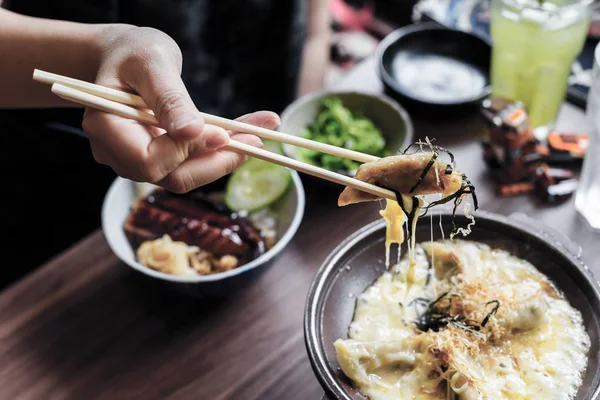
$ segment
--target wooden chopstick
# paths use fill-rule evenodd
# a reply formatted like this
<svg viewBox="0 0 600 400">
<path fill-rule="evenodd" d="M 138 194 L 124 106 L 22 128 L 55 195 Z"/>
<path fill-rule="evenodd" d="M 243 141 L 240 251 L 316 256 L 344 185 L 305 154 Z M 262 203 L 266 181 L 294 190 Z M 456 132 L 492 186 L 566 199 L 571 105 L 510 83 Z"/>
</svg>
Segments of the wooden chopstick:
<svg viewBox="0 0 600 400">
<path fill-rule="evenodd" d="M 331 145 L 318 142 L 292 135 L 236 121 L 205 113 L 201 113 L 205 121 L 210 124 L 234 131 L 250 133 L 254 134 L 262 138 L 272 140 L 329 154 L 365 163 L 374 161 L 380 158 L 371 155 Z M 34 70 L 33 79 L 48 84 L 58 83 L 67 86 L 72 87 L 84 92 L 119 103 L 139 108 L 151 109 L 140 96 L 95 84 L 36 69 Z"/>
<path fill-rule="evenodd" d="M 396 196 L 394 192 L 350 177 L 308 164 L 274 153 L 239 142 L 232 139 L 226 147 L 237 152 L 279 165 L 323 179 L 369 193 L 379 197 L 396 200 Z M 109 113 L 150 125 L 160 127 L 154 114 L 111 100 L 68 86 L 58 83 L 52 83 L 51 92 L 64 99 Z"/>
<path fill-rule="evenodd" d="M 149 109 L 144 100 L 139 96 L 111 88 L 64 76 L 36 69 L 35 68 L 33 75 L 34 80 L 51 85 L 55 83 L 59 83 L 63 85 L 75 88 L 81 91 L 89 93 L 116 102 L 136 107 Z"/>
</svg>

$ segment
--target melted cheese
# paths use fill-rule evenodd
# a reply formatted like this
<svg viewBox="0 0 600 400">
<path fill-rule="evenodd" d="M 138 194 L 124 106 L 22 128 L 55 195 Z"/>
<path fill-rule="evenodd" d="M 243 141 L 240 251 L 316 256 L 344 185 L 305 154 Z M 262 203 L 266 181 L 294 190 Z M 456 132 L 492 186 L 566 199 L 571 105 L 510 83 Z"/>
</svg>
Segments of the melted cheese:
<svg viewBox="0 0 600 400">
<path fill-rule="evenodd" d="M 424 204 L 424 200 L 419 197 L 414 197 L 402 195 L 402 208 L 397 201 L 386 200 L 386 206 L 384 210 L 380 211 L 380 214 L 386 222 L 386 267 L 390 266 L 390 250 L 391 244 L 395 244 L 401 245 L 405 240 L 405 236 L 403 230 L 404 225 L 406 224 L 406 230 L 410 229 L 409 255 L 411 262 L 414 262 L 415 239 L 416 227 L 420 211 Z M 413 207 L 413 198 L 417 200 L 417 205 Z M 413 215 L 409 221 L 409 215 Z M 410 281 L 413 278 L 411 274 Z"/>
<path fill-rule="evenodd" d="M 416 232 L 416 227 L 419 217 L 420 212 L 424 204 L 424 200 L 418 196 L 416 199 L 416 205 L 413 204 L 413 198 L 402 194 L 402 201 L 405 209 L 408 213 L 412 215 L 412 219 L 406 222 L 410 224 L 411 236 L 410 234 L 409 253 L 410 267 L 407 276 L 407 282 L 410 284 L 414 283 L 415 279 L 415 258 Z"/>
<path fill-rule="evenodd" d="M 386 223 L 386 239 L 385 243 L 386 251 L 386 266 L 390 266 L 390 251 L 392 243 L 400 245 L 405 241 L 403 226 L 406 222 L 406 216 L 396 201 L 391 201 L 386 199 L 386 205 L 385 209 L 380 211 L 380 214 L 384 219 Z"/>
<path fill-rule="evenodd" d="M 354 317 L 349 329 L 348 339 L 335 341 L 337 356 L 344 373 L 352 379 L 361 392 L 373 400 L 434 400 L 457 399 L 564 400 L 573 399 L 580 384 L 586 366 L 590 340 L 584 328 L 581 315 L 534 266 L 505 252 L 480 243 L 455 240 L 426 243 L 417 246 L 414 255 L 414 284 L 407 283 L 412 262 L 407 257 L 384 274 L 357 299 Z M 421 298 L 432 300 L 447 292 L 452 293 L 445 305 L 451 314 L 463 317 L 478 324 L 480 331 L 472 331 L 451 323 L 437 332 L 416 330 L 414 322 L 428 305 L 415 300 Z M 495 303 L 488 303 L 498 299 L 500 307 L 483 328 L 481 323 Z"/>
</svg>

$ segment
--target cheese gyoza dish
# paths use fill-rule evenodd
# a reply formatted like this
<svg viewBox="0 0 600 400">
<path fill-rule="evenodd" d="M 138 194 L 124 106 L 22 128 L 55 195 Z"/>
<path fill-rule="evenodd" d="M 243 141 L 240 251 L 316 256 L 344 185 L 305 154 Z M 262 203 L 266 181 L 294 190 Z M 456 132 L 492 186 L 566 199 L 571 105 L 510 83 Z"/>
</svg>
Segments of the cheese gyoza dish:
<svg viewBox="0 0 600 400">
<path fill-rule="evenodd" d="M 372 400 L 572 400 L 578 390 L 586 367 L 590 340 L 584 327 L 582 317 L 550 280 L 527 261 L 483 243 L 453 238 L 458 232 L 467 235 L 474 220 L 466 227 L 455 227 L 448 239 L 415 243 L 414 230 L 419 216 L 423 216 L 431 206 L 454 200 L 454 212 L 460 202 L 471 195 L 476 209 L 474 189 L 464 175 L 439 160 L 441 149 L 428 143 L 428 150 L 420 146 L 416 152 L 365 164 L 357 171 L 357 178 L 397 191 L 398 202 L 388 201 L 381 214 L 387 222 L 386 243 L 389 264 L 389 245 L 410 240 L 408 253 L 389 269 L 358 297 L 347 339 L 338 339 L 335 344 L 339 366 L 360 392 Z M 340 206 L 375 199 L 346 189 L 339 199 Z M 423 196 L 438 193 L 442 198 L 426 203 Z M 394 168 L 414 166 L 412 174 L 406 168 L 404 176 Z M 468 205 L 465 212 L 470 217 Z"/>
<path fill-rule="evenodd" d="M 528 262 L 482 243 L 459 240 L 441 240 L 418 244 L 415 251 L 414 282 L 408 284 L 409 256 L 387 271 L 357 299 L 354 317 L 349 329 L 348 339 L 336 341 L 335 346 L 340 367 L 361 392 L 372 400 L 411 399 L 432 400 L 520 399 L 561 400 L 573 398 L 581 382 L 586 365 L 590 340 L 583 326 L 581 316 L 543 274 Z"/>
</svg>

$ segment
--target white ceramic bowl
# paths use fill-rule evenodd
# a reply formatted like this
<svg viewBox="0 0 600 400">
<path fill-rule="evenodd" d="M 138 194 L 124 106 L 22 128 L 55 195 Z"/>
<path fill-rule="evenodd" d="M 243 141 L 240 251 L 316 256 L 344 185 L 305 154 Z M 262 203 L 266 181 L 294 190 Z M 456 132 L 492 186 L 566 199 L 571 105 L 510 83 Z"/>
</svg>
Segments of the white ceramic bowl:
<svg viewBox="0 0 600 400">
<path fill-rule="evenodd" d="M 347 108 L 354 111 L 360 111 L 379 128 L 386 141 L 386 150 L 395 153 L 404 149 L 413 142 L 414 130 L 412 121 L 405 109 L 392 99 L 384 95 L 355 91 L 324 90 L 302 96 L 287 107 L 281 115 L 281 124 L 278 129 L 282 132 L 296 136 L 302 135 L 307 125 L 312 124 L 317 116 L 321 102 L 326 98 L 339 97 Z M 289 157 L 297 159 L 297 147 L 283 144 L 283 152 Z M 336 172 L 349 176 L 354 176 L 355 171 L 337 170 Z"/>
<path fill-rule="evenodd" d="M 126 264 L 146 277 L 160 281 L 178 291 L 198 297 L 213 296 L 224 296 L 250 281 L 269 265 L 284 249 L 296 233 L 303 218 L 305 206 L 305 195 L 302 183 L 297 173 L 292 171 L 292 184 L 286 194 L 274 206 L 278 213 L 277 226 L 277 242 L 272 248 L 259 257 L 244 265 L 226 272 L 203 276 L 186 277 L 163 273 L 149 268 L 141 264 L 136 260 L 134 252 L 123 230 L 123 226 L 138 195 L 138 184 L 122 178 L 117 178 L 110 187 L 104 201 L 102 211 L 102 226 L 105 237 L 110 247 L 117 257 Z"/>
</svg>

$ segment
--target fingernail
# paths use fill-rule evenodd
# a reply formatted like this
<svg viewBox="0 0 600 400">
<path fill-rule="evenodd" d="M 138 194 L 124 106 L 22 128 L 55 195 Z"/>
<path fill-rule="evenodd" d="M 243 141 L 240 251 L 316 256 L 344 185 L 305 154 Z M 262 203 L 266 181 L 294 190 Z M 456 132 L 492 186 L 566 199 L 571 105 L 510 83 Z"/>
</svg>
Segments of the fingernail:
<svg viewBox="0 0 600 400">
<path fill-rule="evenodd" d="M 264 122 L 263 121 L 262 127 L 268 129 L 275 129 L 279 126 L 279 122 L 277 120 L 273 119 L 274 120 L 268 120 Z"/>
<path fill-rule="evenodd" d="M 224 137 L 220 135 L 213 135 L 207 139 L 205 145 L 207 149 L 217 149 L 222 147 L 226 145 L 228 140 Z"/>
</svg>

